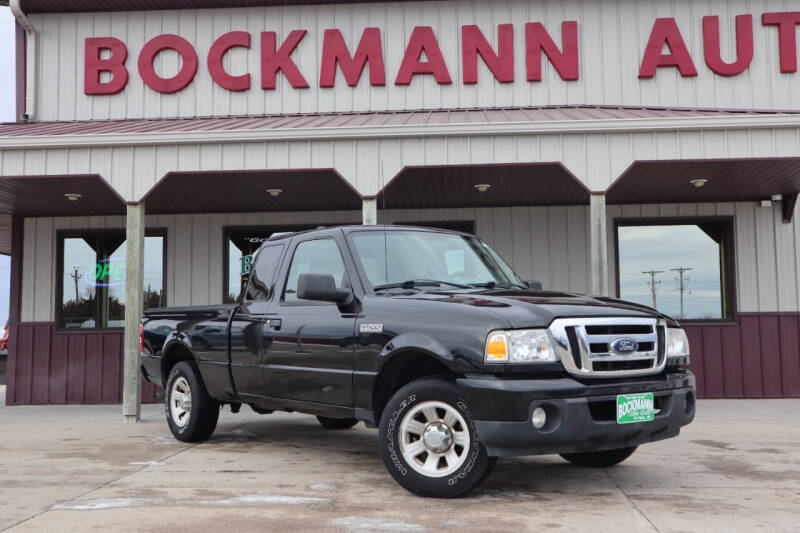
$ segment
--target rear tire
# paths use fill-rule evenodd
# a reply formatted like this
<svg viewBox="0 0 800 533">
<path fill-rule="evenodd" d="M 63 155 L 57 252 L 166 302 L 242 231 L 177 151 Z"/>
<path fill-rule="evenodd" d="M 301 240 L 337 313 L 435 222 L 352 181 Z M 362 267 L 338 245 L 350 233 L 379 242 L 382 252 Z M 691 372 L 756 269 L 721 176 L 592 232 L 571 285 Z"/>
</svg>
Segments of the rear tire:
<svg viewBox="0 0 800 533">
<path fill-rule="evenodd" d="M 171 431 L 175 438 L 184 442 L 197 442 L 207 440 L 212 434 L 218 421 L 220 406 L 219 402 L 209 395 L 196 365 L 193 361 L 181 361 L 172 368 L 168 378 L 165 390 L 165 408 L 167 421 Z"/>
<path fill-rule="evenodd" d="M 614 466 L 622 462 L 631 456 L 636 451 L 637 447 L 630 447 L 611 450 L 581 453 L 565 454 L 560 454 L 564 459 L 576 466 L 592 468 L 606 468 Z"/>
<path fill-rule="evenodd" d="M 426 378 L 414 381 L 397 391 L 388 402 L 382 413 L 379 432 L 379 446 L 385 465 L 394 479 L 404 488 L 417 495 L 425 497 L 450 498 L 463 496 L 485 480 L 495 463 L 479 440 L 470 409 L 453 383 L 440 379 Z"/>
<path fill-rule="evenodd" d="M 345 418 L 345 419 L 330 418 L 328 417 L 318 416 L 316 417 L 319 422 L 325 429 L 334 430 L 340 430 L 349 429 L 355 426 L 359 421 L 356 419 Z"/>
</svg>

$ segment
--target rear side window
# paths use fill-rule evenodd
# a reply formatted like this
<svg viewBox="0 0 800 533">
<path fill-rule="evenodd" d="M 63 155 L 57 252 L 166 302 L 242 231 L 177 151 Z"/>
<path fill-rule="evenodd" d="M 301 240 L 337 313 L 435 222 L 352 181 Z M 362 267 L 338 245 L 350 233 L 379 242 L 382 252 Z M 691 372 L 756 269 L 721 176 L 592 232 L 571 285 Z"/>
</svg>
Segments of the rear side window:
<svg viewBox="0 0 800 533">
<path fill-rule="evenodd" d="M 297 246 L 288 275 L 284 295 L 284 301 L 289 302 L 299 301 L 297 297 L 297 287 L 300 274 L 328 274 L 333 276 L 337 287 L 345 287 L 345 266 L 337 244 L 333 239 L 326 238 L 302 242 Z"/>
<path fill-rule="evenodd" d="M 250 276 L 245 299 L 252 301 L 267 300 L 271 298 L 272 292 L 272 285 L 283 249 L 283 245 L 273 245 L 264 247 L 258 252 L 253 270 Z"/>
</svg>

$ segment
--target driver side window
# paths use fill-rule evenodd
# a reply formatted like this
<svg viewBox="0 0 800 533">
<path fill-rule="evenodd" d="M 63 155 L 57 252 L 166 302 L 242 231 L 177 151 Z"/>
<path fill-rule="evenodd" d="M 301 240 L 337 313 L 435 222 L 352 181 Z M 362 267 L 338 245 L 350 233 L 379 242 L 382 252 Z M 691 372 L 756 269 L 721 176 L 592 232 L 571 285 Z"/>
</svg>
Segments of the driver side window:
<svg viewBox="0 0 800 533">
<path fill-rule="evenodd" d="M 345 287 L 345 266 L 337 244 L 333 239 L 326 238 L 316 240 L 304 241 L 296 247 L 284 290 L 283 301 L 288 302 L 305 302 L 297 298 L 297 287 L 300 274 L 328 274 L 333 276 L 338 288 Z"/>
</svg>

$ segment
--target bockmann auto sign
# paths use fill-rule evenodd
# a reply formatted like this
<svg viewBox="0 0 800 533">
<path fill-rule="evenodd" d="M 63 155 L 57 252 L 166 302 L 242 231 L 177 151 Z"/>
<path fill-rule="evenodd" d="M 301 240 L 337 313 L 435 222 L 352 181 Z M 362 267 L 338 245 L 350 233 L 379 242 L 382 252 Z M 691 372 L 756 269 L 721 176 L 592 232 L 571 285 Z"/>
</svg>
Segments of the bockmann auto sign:
<svg viewBox="0 0 800 533">
<path fill-rule="evenodd" d="M 88 37 L 84 41 L 84 94 L 89 95 L 112 95 L 124 90 L 131 75 L 138 75 L 147 87 L 159 93 L 177 93 L 192 84 L 202 63 L 216 86 L 235 92 L 252 90 L 254 86 L 264 91 L 276 90 L 278 74 L 283 74 L 292 89 L 309 89 L 309 74 L 314 74 L 319 88 L 333 88 L 337 83 L 337 70 L 348 86 L 356 87 L 367 69 L 369 84 L 374 87 L 410 85 L 415 77 L 430 76 L 439 85 L 452 85 L 454 73 L 460 73 L 460 83 L 467 86 L 479 83 L 479 62 L 484 65 L 497 83 L 513 83 L 520 77 L 531 83 L 542 82 L 543 61 L 549 61 L 562 81 L 578 81 L 581 76 L 580 42 L 590 38 L 582 34 L 582 27 L 577 20 L 563 20 L 560 25 L 547 27 L 542 22 L 530 21 L 523 24 L 504 23 L 492 28 L 493 35 L 472 24 L 460 26 L 460 60 L 455 64 L 442 53 L 443 37 L 453 42 L 455 35 L 440 36 L 432 26 L 415 26 L 405 41 L 402 57 L 396 68 L 390 71 L 385 60 L 385 31 L 378 27 L 367 27 L 360 32 L 357 46 L 348 48 L 346 38 L 356 38 L 335 27 L 322 30 L 318 61 L 311 73 L 307 65 L 300 67 L 296 61 L 296 51 L 308 37 L 309 30 L 298 27 L 279 37 L 275 31 L 231 31 L 218 36 L 208 48 L 200 50 L 184 36 L 164 33 L 151 38 L 139 50 L 131 50 L 126 42 L 112 35 Z M 800 23 L 800 12 L 767 12 L 758 14 L 742 14 L 735 17 L 735 54 L 723 53 L 721 43 L 728 43 L 727 35 L 722 35 L 720 16 L 714 15 L 702 16 L 702 50 L 689 51 L 684 37 L 695 30 L 682 26 L 672 17 L 655 18 L 649 29 L 649 38 L 637 45 L 644 50 L 637 68 L 639 79 L 653 78 L 660 69 L 675 71 L 683 77 L 695 77 L 701 67 L 721 77 L 738 76 L 747 70 L 753 61 L 756 42 L 770 48 L 769 54 L 778 56 L 780 73 L 797 72 L 796 26 Z M 230 50 L 257 48 L 260 55 L 260 72 L 229 72 L 224 59 Z M 180 68 L 163 76 L 158 73 L 156 58 L 167 50 L 180 55 Z M 519 72 L 514 57 L 524 53 L 524 70 Z M 516 32 L 524 33 L 524 46 L 515 48 Z M 754 39 L 755 31 L 770 32 L 769 39 Z M 604 61 L 622 61 L 611 49 Z"/>
</svg>

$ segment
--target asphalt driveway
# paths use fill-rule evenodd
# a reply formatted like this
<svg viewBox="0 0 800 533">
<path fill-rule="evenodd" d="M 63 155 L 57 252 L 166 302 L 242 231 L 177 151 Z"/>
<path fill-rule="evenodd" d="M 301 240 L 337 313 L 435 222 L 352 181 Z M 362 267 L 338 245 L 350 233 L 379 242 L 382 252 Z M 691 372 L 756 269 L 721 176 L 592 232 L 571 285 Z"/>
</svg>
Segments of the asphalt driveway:
<svg viewBox="0 0 800 533">
<path fill-rule="evenodd" d="M 477 491 L 462 500 L 436 500 L 417 498 L 397 486 L 386 472 L 377 451 L 376 432 L 360 425 L 348 431 L 326 431 L 310 416 L 282 414 L 259 416 L 245 408 L 236 416 L 226 411 L 212 441 L 197 445 L 180 444 L 169 435 L 161 406 L 145 406 L 143 424 L 124 425 L 118 406 L 40 406 L 0 408 L 0 530 L 23 531 L 107 530 L 192 531 L 318 530 L 359 531 L 540 531 L 544 530 L 639 531 L 800 531 L 800 400 L 699 401 L 697 420 L 676 439 L 644 446 L 627 462 L 608 470 L 583 470 L 551 456 L 501 460 L 493 476 Z"/>
</svg>

